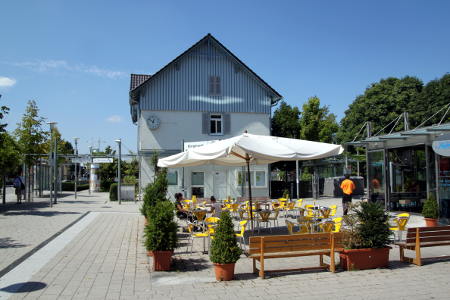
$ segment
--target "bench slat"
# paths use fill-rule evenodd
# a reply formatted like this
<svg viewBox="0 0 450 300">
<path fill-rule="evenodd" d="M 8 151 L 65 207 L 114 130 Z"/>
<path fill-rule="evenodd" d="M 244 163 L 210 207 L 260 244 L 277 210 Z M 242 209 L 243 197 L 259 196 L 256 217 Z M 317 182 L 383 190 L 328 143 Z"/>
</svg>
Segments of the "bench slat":
<svg viewBox="0 0 450 300">
<path fill-rule="evenodd" d="M 329 238 L 330 237 L 330 233 L 317 233 L 313 234 L 309 234 L 293 235 L 288 235 L 268 236 L 256 236 L 250 237 L 250 242 L 253 241 L 257 240 L 259 242 L 261 238 L 265 238 L 264 239 L 265 242 L 276 241 L 292 241 L 296 240 L 313 239 L 328 237 Z"/>
<path fill-rule="evenodd" d="M 437 231 L 427 232 L 420 232 L 420 236 L 422 237 L 435 236 L 450 236 L 450 229 L 448 230 Z M 413 234 L 409 235 L 406 236 L 409 238 L 415 238 L 415 231 Z"/>
<path fill-rule="evenodd" d="M 450 241 L 450 236 L 440 236 L 424 237 L 420 236 L 420 241 L 421 245 L 422 243 L 438 241 Z M 406 243 L 413 243 L 415 242 L 415 238 L 407 238 L 406 241 Z"/>
<path fill-rule="evenodd" d="M 450 226 L 438 226 L 434 227 L 419 227 L 419 230 L 422 234 L 422 232 L 435 231 L 450 230 Z"/>
<path fill-rule="evenodd" d="M 264 248 L 264 253 L 270 253 L 285 252 L 306 251 L 315 250 L 319 250 L 330 249 L 330 244 L 326 245 L 315 245 L 307 246 L 309 245 L 301 246 L 292 246 L 280 247 Z M 252 250 L 248 252 L 251 254 L 257 253 L 259 253 L 262 251 L 252 251 Z"/>
<path fill-rule="evenodd" d="M 282 247 L 286 245 L 292 245 L 299 246 L 303 245 L 320 244 L 330 244 L 330 240 L 327 236 L 327 238 L 315 239 L 296 240 L 286 241 L 269 241 L 264 240 L 264 245 L 267 247 Z M 249 245 L 250 248 L 258 248 L 262 245 L 260 241 L 258 243 L 252 242 Z"/>
<path fill-rule="evenodd" d="M 273 253 L 266 255 L 264 255 L 264 259 L 275 258 L 279 258 L 298 257 L 304 256 L 319 255 L 329 255 L 331 251 L 327 250 L 329 251 L 322 251 L 294 252 L 286 252 L 288 253 L 282 252 Z M 260 257 L 259 253 L 248 256 L 251 258 L 259 259 Z"/>
</svg>

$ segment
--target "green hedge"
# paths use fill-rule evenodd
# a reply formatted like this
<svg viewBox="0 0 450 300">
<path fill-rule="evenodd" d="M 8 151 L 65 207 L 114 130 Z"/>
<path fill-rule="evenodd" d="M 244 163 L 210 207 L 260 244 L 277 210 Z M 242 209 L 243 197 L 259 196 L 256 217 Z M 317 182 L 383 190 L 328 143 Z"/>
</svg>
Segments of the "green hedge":
<svg viewBox="0 0 450 300">
<path fill-rule="evenodd" d="M 75 187 L 75 183 L 73 182 L 63 182 L 61 183 L 62 187 L 62 191 L 74 191 Z M 87 183 L 78 183 L 77 187 L 77 191 L 80 191 L 89 189 L 89 184 Z"/>
<path fill-rule="evenodd" d="M 110 201 L 117 201 L 118 199 L 118 192 L 117 194 L 118 188 L 118 184 L 116 183 L 112 183 L 110 186 L 109 192 L 110 196 Z"/>
<path fill-rule="evenodd" d="M 111 185 L 114 184 L 114 180 L 101 180 L 100 183 L 100 191 L 102 192 L 106 192 L 110 191 Z"/>
</svg>

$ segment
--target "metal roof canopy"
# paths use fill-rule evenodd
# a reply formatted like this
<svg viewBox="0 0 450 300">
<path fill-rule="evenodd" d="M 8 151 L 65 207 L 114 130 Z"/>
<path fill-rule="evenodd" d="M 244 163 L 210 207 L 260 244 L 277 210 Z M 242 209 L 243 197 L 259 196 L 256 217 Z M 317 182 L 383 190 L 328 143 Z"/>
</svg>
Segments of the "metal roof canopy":
<svg viewBox="0 0 450 300">
<path fill-rule="evenodd" d="M 373 136 L 359 141 L 355 141 L 346 143 L 348 145 L 359 146 L 363 146 L 371 150 L 377 149 L 392 148 L 396 148 L 404 146 L 411 146 L 419 144 L 431 144 L 435 137 L 441 135 L 450 131 L 450 123 L 445 123 L 447 124 L 435 125 L 389 134 L 378 136 Z"/>
</svg>

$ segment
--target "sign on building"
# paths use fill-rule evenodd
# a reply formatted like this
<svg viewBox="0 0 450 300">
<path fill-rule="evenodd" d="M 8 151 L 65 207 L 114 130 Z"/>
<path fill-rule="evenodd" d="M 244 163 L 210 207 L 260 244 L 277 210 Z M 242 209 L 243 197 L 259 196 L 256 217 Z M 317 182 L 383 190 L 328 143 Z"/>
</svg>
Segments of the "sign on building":
<svg viewBox="0 0 450 300">
<path fill-rule="evenodd" d="M 113 163 L 113 158 L 101 157 L 94 157 L 93 159 L 93 163 Z"/>
<path fill-rule="evenodd" d="M 91 158 L 89 157 L 73 157 L 75 158 L 71 158 L 71 162 L 73 163 L 77 163 L 84 164 L 91 163 Z"/>
<path fill-rule="evenodd" d="M 207 141 L 189 142 L 185 142 L 184 145 L 184 150 L 182 151 L 186 151 L 186 150 L 199 147 L 216 142 L 218 141 L 216 140 L 209 140 L 211 141 Z"/>
<path fill-rule="evenodd" d="M 444 134 L 444 135 L 437 137 L 435 141 L 433 141 L 432 146 L 433 149 L 435 153 L 436 153 L 443 156 L 450 156 L 450 134 Z"/>
</svg>

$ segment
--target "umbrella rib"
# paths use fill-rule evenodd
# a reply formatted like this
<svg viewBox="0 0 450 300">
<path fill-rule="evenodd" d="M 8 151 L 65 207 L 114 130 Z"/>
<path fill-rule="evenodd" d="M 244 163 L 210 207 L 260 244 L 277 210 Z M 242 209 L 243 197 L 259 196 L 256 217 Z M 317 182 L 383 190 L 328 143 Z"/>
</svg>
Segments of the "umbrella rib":
<svg viewBox="0 0 450 300">
<path fill-rule="evenodd" d="M 230 154 L 231 154 L 238 157 L 243 159 L 246 160 L 247 158 L 233 151 L 231 151 Z"/>
</svg>

